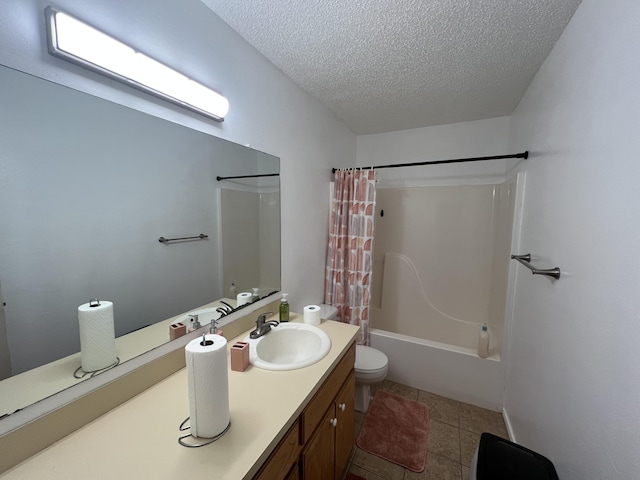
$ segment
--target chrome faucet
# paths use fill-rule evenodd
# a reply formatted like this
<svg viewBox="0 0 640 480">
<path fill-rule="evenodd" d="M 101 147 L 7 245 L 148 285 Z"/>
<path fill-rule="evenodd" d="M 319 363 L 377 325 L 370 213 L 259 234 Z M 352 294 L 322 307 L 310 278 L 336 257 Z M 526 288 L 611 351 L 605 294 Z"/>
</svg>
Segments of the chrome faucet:
<svg viewBox="0 0 640 480">
<path fill-rule="evenodd" d="M 272 326 L 274 327 L 279 325 L 279 322 L 275 320 L 266 321 L 267 317 L 273 313 L 271 312 L 267 312 L 259 315 L 256 321 L 256 329 L 250 332 L 250 339 L 256 339 L 266 334 L 270 331 Z"/>
</svg>

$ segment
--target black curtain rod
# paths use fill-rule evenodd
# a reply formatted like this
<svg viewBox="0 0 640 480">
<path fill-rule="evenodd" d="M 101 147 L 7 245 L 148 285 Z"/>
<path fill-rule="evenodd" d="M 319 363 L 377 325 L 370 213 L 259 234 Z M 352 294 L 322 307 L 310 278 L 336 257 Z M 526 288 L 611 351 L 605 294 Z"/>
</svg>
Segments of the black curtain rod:
<svg viewBox="0 0 640 480">
<path fill-rule="evenodd" d="M 360 167 L 345 169 L 347 170 L 360 169 L 358 168 L 367 169 L 378 169 L 417 166 L 441 164 L 458 163 L 480 161 L 516 158 L 528 159 L 529 151 L 524 152 L 515 154 L 507 155 L 494 156 L 478 157 L 444 160 L 430 161 L 411 163 L 384 165 L 364 167 Z M 334 173 L 340 169 L 332 168 L 332 173 Z"/>
<path fill-rule="evenodd" d="M 251 178 L 264 177 L 268 177 L 279 176 L 279 173 L 273 173 L 271 174 L 247 175 L 235 176 L 225 176 L 227 177 L 218 176 L 216 177 L 217 181 L 225 180 L 230 179 Z"/>
</svg>

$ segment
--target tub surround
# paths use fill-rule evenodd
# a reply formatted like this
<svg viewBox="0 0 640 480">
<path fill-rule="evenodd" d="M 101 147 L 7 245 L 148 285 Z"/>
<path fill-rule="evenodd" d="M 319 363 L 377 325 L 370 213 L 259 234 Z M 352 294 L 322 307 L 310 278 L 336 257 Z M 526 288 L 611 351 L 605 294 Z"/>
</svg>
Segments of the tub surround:
<svg viewBox="0 0 640 480">
<path fill-rule="evenodd" d="M 177 441 L 179 435 L 178 426 L 188 415 L 188 402 L 186 370 L 182 369 L 96 420 L 0 476 L 4 479 L 33 478 L 65 479 L 104 478 L 176 478 L 180 477 L 230 479 L 252 478 L 273 451 L 355 340 L 359 328 L 338 322 L 324 321 L 319 327 L 331 336 L 332 346 L 328 355 L 314 365 L 298 370 L 283 372 L 267 371 L 252 367 L 243 372 L 229 371 L 231 428 L 220 440 L 206 447 L 191 449 L 180 446 Z M 242 340 L 248 331 L 236 332 L 228 343 L 228 349 L 237 341 Z M 302 315 L 292 313 L 290 321 L 302 321 Z"/>
<path fill-rule="evenodd" d="M 491 356 L 485 359 L 478 357 L 477 351 L 407 336 L 374 328 L 370 332 L 371 339 L 370 345 L 384 352 L 389 360 L 388 379 L 408 386 L 494 411 L 502 411 L 502 397 L 504 385 L 504 362 L 500 361 L 498 356 L 490 351 Z"/>
</svg>

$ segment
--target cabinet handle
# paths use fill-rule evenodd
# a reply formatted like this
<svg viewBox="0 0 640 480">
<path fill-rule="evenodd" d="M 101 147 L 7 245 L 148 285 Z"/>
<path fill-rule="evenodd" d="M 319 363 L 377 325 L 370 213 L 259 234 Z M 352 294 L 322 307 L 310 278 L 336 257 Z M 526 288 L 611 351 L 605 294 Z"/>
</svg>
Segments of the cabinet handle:
<svg viewBox="0 0 640 480">
<path fill-rule="evenodd" d="M 341 411 L 345 411 L 346 407 L 346 404 L 344 403 L 340 403 L 342 404 L 338 404 L 340 405 L 338 406 Z"/>
<path fill-rule="evenodd" d="M 337 418 L 332 418 L 334 419 L 330 419 L 330 424 L 334 427 L 338 426 L 337 425 Z"/>
</svg>

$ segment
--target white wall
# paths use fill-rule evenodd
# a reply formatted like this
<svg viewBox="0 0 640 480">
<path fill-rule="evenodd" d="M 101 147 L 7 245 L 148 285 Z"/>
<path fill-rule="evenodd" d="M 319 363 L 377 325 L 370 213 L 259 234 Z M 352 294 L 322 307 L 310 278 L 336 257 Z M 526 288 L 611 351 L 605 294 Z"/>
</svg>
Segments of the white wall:
<svg viewBox="0 0 640 480">
<path fill-rule="evenodd" d="M 520 252 L 532 252 L 541 267 L 560 265 L 563 275 L 556 283 L 518 268 L 515 309 L 510 346 L 505 404 L 517 441 L 552 458 L 562 480 L 629 479 L 640 477 L 640 316 L 640 262 L 636 254 L 640 237 L 640 160 L 640 49 L 640 3 L 636 0 L 584 0 L 513 114 L 509 149 L 530 149 L 532 156 L 520 166 L 526 169 L 527 180 Z"/>
<path fill-rule="evenodd" d="M 509 116 L 488 119 L 377 134 L 357 136 L 357 165 L 362 166 L 394 164 L 441 160 L 516 153 L 507 151 L 507 143 L 509 124 Z M 459 184 L 462 178 L 467 183 L 489 183 L 500 181 L 504 176 L 506 170 L 513 164 L 513 160 L 495 160 L 482 162 L 383 169 L 377 170 L 382 186 L 405 186 L 419 184 Z"/>
<path fill-rule="evenodd" d="M 298 311 L 305 304 L 320 301 L 323 294 L 323 272 L 326 250 L 328 212 L 327 187 L 331 167 L 353 165 L 355 157 L 355 136 L 325 108 L 306 94 L 242 39 L 198 0 L 117 0 L 57 1 L 56 6 L 84 20 L 219 91 L 229 99 L 231 107 L 225 122 L 218 124 L 53 57 L 47 53 L 44 32 L 44 9 L 50 2 L 42 0 L 4 0 L 0 23 L 0 63 L 7 65 L 212 134 L 280 157 L 282 208 L 282 287 L 290 293 L 292 308 Z"/>
</svg>

